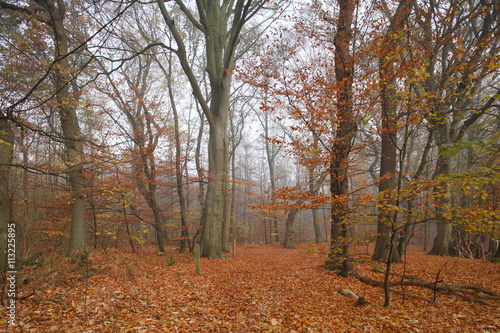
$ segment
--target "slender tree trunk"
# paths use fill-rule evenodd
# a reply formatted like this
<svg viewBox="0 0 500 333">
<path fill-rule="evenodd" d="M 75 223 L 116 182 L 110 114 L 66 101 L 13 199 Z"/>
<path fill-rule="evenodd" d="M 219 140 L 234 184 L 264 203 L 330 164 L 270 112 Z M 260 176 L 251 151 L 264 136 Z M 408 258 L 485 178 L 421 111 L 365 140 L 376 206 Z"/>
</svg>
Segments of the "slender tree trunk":
<svg viewBox="0 0 500 333">
<path fill-rule="evenodd" d="M 229 240 L 232 240 L 233 248 L 236 243 L 237 239 L 236 216 L 236 196 L 237 198 L 236 189 L 236 179 L 237 175 L 236 170 L 236 151 L 242 139 L 242 132 L 244 128 L 244 116 L 241 117 L 241 122 L 235 124 L 235 115 L 232 111 L 229 118 L 230 124 L 230 131 L 231 135 L 230 140 L 230 153 L 231 183 L 231 189 L 229 213 L 228 219 L 229 221 Z"/>
<path fill-rule="evenodd" d="M 176 172 L 177 192 L 179 200 L 181 227 L 181 236 L 179 252 L 183 253 L 191 251 L 191 247 L 188 228 L 186 214 L 187 216 L 186 204 L 184 195 L 183 174 L 183 170 L 181 160 L 181 143 L 179 125 L 179 119 L 170 77 L 168 79 L 168 87 L 170 102 L 172 109 L 174 119 L 175 135 L 175 162 Z M 171 76 L 172 70 L 172 59 L 169 60 L 169 73 Z"/>
<path fill-rule="evenodd" d="M 8 228 L 11 223 L 11 199 L 10 182 L 11 166 L 13 159 L 13 151 L 14 137 L 12 128 L 7 117 L 0 117 L 0 272 L 4 272 L 8 270 L 7 265 Z"/>
<path fill-rule="evenodd" d="M 315 243 L 319 244 L 320 243 L 324 243 L 324 240 L 321 233 L 321 228 L 320 224 L 318 220 L 318 213 L 317 208 L 313 208 L 312 211 L 312 217 L 314 230 L 315 236 Z"/>
<path fill-rule="evenodd" d="M 91 199 L 90 204 L 92 216 L 93 229 L 94 237 L 94 249 L 97 249 L 98 239 L 98 234 L 97 219 L 97 215 L 95 206 L 92 200 Z"/>
<path fill-rule="evenodd" d="M 156 199 L 151 199 L 147 201 L 149 206 L 152 210 L 154 215 L 156 234 L 158 248 L 160 253 L 165 253 L 164 240 L 163 242 L 164 231 L 163 227 L 164 223 L 162 218 L 161 215 L 161 211 L 156 201 Z"/>
<path fill-rule="evenodd" d="M 164 233 L 164 222 L 161 209 L 156 198 L 156 170 L 154 162 L 154 156 L 149 156 L 149 163 L 148 160 L 148 156 L 145 155 L 145 147 L 136 147 L 136 159 L 140 159 L 133 162 L 134 177 L 136 182 L 136 185 L 152 212 L 154 217 L 154 226 L 156 234 L 158 249 L 160 253 L 165 253 L 164 243 L 163 239 Z M 139 142 L 136 137 L 136 142 Z"/>
<path fill-rule="evenodd" d="M 266 151 L 268 155 L 268 159 L 270 180 L 270 186 L 271 186 L 269 195 L 270 197 L 270 204 L 274 206 L 275 200 L 276 187 L 275 170 L 275 162 L 274 164 L 275 157 L 274 153 L 270 151 L 271 149 L 269 143 L 266 139 Z M 270 231 L 270 241 L 273 242 L 279 243 L 278 219 L 276 215 L 275 211 L 273 207 L 271 207 L 270 212 L 270 228 L 273 228 Z"/>
<path fill-rule="evenodd" d="M 293 208 L 289 210 L 285 223 L 285 239 L 282 247 L 289 248 L 293 248 L 294 238 L 293 240 L 294 230 L 294 224 L 295 218 L 300 209 L 298 208 Z M 309 183 L 309 190 L 312 195 L 316 194 L 319 190 L 323 184 L 326 178 L 327 173 L 323 173 L 314 183 Z M 295 206 L 300 206 L 304 203 L 304 199 L 299 199 L 294 202 Z M 310 182 L 314 182 L 312 178 L 310 178 Z"/>
<path fill-rule="evenodd" d="M 123 193 L 121 194 L 122 202 L 122 208 L 125 225 L 128 238 L 131 249 L 133 253 L 136 253 L 136 251 L 131 234 L 131 233 L 128 221 L 128 216 L 126 211 L 125 198 Z"/>
<path fill-rule="evenodd" d="M 318 220 L 317 208 L 312 208 L 312 220 L 314 229 L 315 237 L 315 243 L 322 243 L 323 241 L 321 233 L 321 229 Z M 309 189 L 311 193 L 315 193 L 314 191 L 315 187 L 314 180 L 314 170 L 311 168 L 309 171 Z"/>
<path fill-rule="evenodd" d="M 230 230 L 230 234 L 233 241 L 238 241 L 236 224 L 236 164 L 235 153 L 236 147 L 233 145 L 232 150 L 233 152 L 231 156 L 231 181 L 232 179 L 231 188 L 231 196 L 229 216 Z"/>
<path fill-rule="evenodd" d="M 414 229 L 414 224 L 413 220 L 414 216 L 414 203 L 413 199 L 409 199 L 407 203 L 406 224 L 404 228 L 404 232 L 402 236 L 399 241 L 398 248 L 399 252 L 402 258 L 406 252 L 406 249 L 409 238 Z M 417 170 L 412 178 L 414 180 L 419 180 L 426 169 L 429 163 L 429 155 L 432 145 L 433 139 L 432 130 L 428 136 L 426 145 L 422 153 L 420 162 Z M 427 251 L 427 223 L 424 226 L 424 251 Z M 410 158 L 410 153 L 412 149 L 410 148 L 407 160 L 411 159 Z"/>
<path fill-rule="evenodd" d="M 201 211 L 205 210 L 204 209 L 205 185 L 204 181 L 205 173 L 202 167 L 201 160 L 201 151 L 202 141 L 204 130 L 205 119 L 204 115 L 200 111 L 200 126 L 198 132 L 196 147 L 195 154 L 195 164 L 199 181 L 198 182 L 198 200 L 200 207 Z"/>
</svg>

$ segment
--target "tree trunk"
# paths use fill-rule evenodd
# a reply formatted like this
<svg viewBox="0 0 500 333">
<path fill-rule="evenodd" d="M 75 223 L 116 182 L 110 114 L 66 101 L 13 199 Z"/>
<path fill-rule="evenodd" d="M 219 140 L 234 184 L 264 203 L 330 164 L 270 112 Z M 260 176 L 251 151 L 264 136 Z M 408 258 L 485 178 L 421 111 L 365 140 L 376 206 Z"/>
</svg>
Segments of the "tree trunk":
<svg viewBox="0 0 500 333">
<path fill-rule="evenodd" d="M 406 0 L 401 0 L 396 11 L 390 20 L 390 24 L 381 47 L 381 53 L 379 59 L 379 83 L 381 91 L 381 118 L 382 122 L 380 171 L 379 190 L 381 194 L 378 218 L 377 237 L 373 259 L 387 262 L 389 255 L 389 248 L 395 248 L 394 244 L 390 244 L 397 227 L 397 212 L 390 207 L 397 205 L 398 199 L 394 197 L 394 192 L 397 188 L 396 178 L 397 164 L 397 120 L 396 82 L 397 76 L 394 64 L 397 58 L 396 47 L 399 43 L 400 37 L 396 34 L 401 33 L 410 12 L 410 1 Z M 401 258 L 398 249 L 392 251 L 391 260 L 395 262 L 401 262 Z"/>
<path fill-rule="evenodd" d="M 201 255 L 210 258 L 225 258 L 224 250 L 228 246 L 224 243 L 227 238 L 227 199 L 228 159 L 227 126 L 229 113 L 229 103 L 232 73 L 234 69 L 235 54 L 240 38 L 241 31 L 248 19 L 258 12 L 266 1 L 238 0 L 221 3 L 217 1 L 196 1 L 197 15 L 193 14 L 180 0 L 176 2 L 193 26 L 202 32 L 205 38 L 206 63 L 205 64 L 210 84 L 210 99 L 206 98 L 202 92 L 198 81 L 191 67 L 191 63 L 186 56 L 188 52 L 184 42 L 184 36 L 180 33 L 163 0 L 159 0 L 158 4 L 162 15 L 176 43 L 177 48 L 175 52 L 193 90 L 193 94 L 203 111 L 210 126 L 208 147 L 209 159 L 208 182 L 203 214 L 201 221 L 202 227 L 200 238 L 200 245 Z M 198 22 L 195 17 L 199 18 Z"/>
<path fill-rule="evenodd" d="M 209 158 L 209 166 L 207 192 L 205 199 L 205 205 L 202 220 L 202 229 L 200 239 L 201 255 L 208 258 L 225 258 L 223 242 L 223 234 L 226 224 L 224 221 L 227 216 L 224 212 L 226 208 L 227 186 L 228 149 L 227 142 L 227 130 L 229 91 L 223 88 L 216 97 L 216 92 L 212 91 L 214 98 L 212 102 L 212 109 L 219 104 L 219 111 L 213 113 L 217 115 L 216 121 L 210 125 L 208 154 Z"/>
<path fill-rule="evenodd" d="M 289 248 L 293 248 L 294 222 L 295 218 L 300 209 L 298 208 L 293 208 L 289 210 L 285 224 L 285 239 L 282 247 Z M 326 179 L 327 173 L 323 173 L 314 183 L 309 183 L 309 190 L 312 195 L 316 194 L 319 190 L 323 184 L 325 179 Z M 295 206 L 300 206 L 304 203 L 304 199 L 299 199 L 294 202 Z M 310 182 L 314 181 L 310 177 Z"/>
<path fill-rule="evenodd" d="M 229 237 L 232 241 L 233 247 L 233 258 L 234 256 L 234 247 L 238 239 L 237 235 L 236 216 L 236 197 L 237 199 L 236 186 L 237 182 L 236 179 L 237 175 L 236 170 L 236 153 L 237 149 L 241 142 L 243 137 L 242 132 L 245 126 L 245 118 L 242 113 L 240 122 L 235 123 L 235 113 L 233 109 L 229 118 L 230 124 L 230 154 L 229 161 L 230 159 L 231 177 L 231 188 L 230 205 L 228 214 L 229 226 Z"/>
<path fill-rule="evenodd" d="M 349 155 L 353 145 L 357 126 L 353 109 L 353 87 L 354 61 L 350 47 L 352 40 L 352 32 L 353 14 L 357 2 L 350 0 L 338 0 L 340 10 L 337 25 L 337 31 L 334 38 L 335 54 L 335 73 L 337 101 L 336 106 L 337 110 L 336 119 L 332 119 L 334 128 L 336 124 L 336 136 L 330 151 L 330 171 L 331 215 L 331 236 L 329 257 L 324 268 L 331 270 L 341 269 L 341 275 L 346 276 L 353 267 L 349 252 L 349 245 L 347 240 L 348 228 L 345 219 L 348 210 L 347 203 L 349 174 L 348 176 Z"/>
<path fill-rule="evenodd" d="M 0 272 L 3 272 L 14 269 L 7 269 L 7 254 L 8 234 L 9 224 L 11 224 L 11 203 L 10 180 L 11 169 L 10 164 L 12 164 L 13 158 L 13 150 L 14 138 L 13 131 L 8 119 L 2 115 L 0 119 Z"/>
<path fill-rule="evenodd" d="M 284 248 L 288 248 L 289 249 L 294 247 L 293 243 L 294 225 L 294 220 L 299 210 L 298 208 L 292 208 L 288 213 L 287 218 L 285 222 L 285 239 L 283 245 Z M 296 204 L 300 204 L 303 202 L 301 201 Z"/>
<path fill-rule="evenodd" d="M 123 216 L 125 224 L 127 234 L 130 246 L 133 253 L 136 253 L 136 251 L 131 234 L 131 233 L 128 221 L 128 216 L 126 210 L 126 208 L 125 197 L 123 193 L 121 194 L 122 204 L 122 208 Z"/>
<path fill-rule="evenodd" d="M 398 250 L 402 258 L 406 252 L 406 248 L 412 233 L 415 225 L 413 221 L 414 215 L 414 199 L 410 198 L 407 202 L 406 224 L 405 225 L 403 234 L 399 241 Z M 434 132 L 430 131 L 427 140 L 426 144 L 422 153 L 420 162 L 417 170 L 412 178 L 414 180 L 419 180 L 427 167 L 429 163 L 429 154 L 432 146 L 433 138 L 433 133 Z M 427 251 L 427 223 L 423 225 L 424 231 L 424 247 L 423 252 Z M 410 154 L 409 154 L 412 149 L 410 148 L 406 161 L 410 159 Z"/>
<path fill-rule="evenodd" d="M 229 214 L 230 234 L 233 241 L 234 242 L 238 241 L 237 233 L 236 218 L 236 155 L 235 157 L 236 147 L 233 140 L 232 152 L 231 157 L 231 197 Z"/>
<path fill-rule="evenodd" d="M 155 198 L 152 199 L 147 202 L 149 206 L 152 210 L 154 215 L 156 234 L 158 248 L 160 253 L 165 253 L 164 240 L 163 242 L 164 232 L 163 226 L 164 224 L 162 217 L 161 216 L 161 211 L 159 207 Z"/>
<path fill-rule="evenodd" d="M 202 212 L 204 209 L 205 185 L 204 181 L 205 175 L 201 162 L 201 149 L 204 130 L 205 116 L 201 112 L 199 113 L 200 119 L 200 126 L 198 132 L 196 144 L 195 157 L 195 164 L 199 181 L 198 182 L 198 201 Z"/>
<path fill-rule="evenodd" d="M 321 233 L 321 228 L 320 224 L 318 220 L 318 212 L 317 208 L 313 208 L 312 211 L 312 217 L 314 230 L 315 236 L 315 244 L 324 243 L 324 240 Z"/>
<path fill-rule="evenodd" d="M 276 185 L 275 166 L 275 160 L 278 150 L 273 149 L 273 145 L 266 139 L 270 137 L 269 126 L 269 118 L 267 113 L 264 113 L 264 120 L 260 120 L 264 130 L 265 148 L 269 171 L 270 187 L 269 197 L 270 205 L 273 206 L 275 202 Z M 270 212 L 270 232 L 270 242 L 273 242 L 273 236 L 274 238 L 274 242 L 279 243 L 278 220 L 275 213 L 274 207 L 271 207 Z M 264 97 L 264 101 L 268 100 L 266 95 L 266 97 Z"/>
<path fill-rule="evenodd" d="M 139 152 L 136 151 L 135 156 L 137 160 L 132 163 L 136 185 L 152 212 L 154 217 L 154 225 L 156 232 L 157 245 L 160 253 L 165 253 L 163 238 L 164 234 L 163 228 L 164 222 L 161 209 L 156 198 L 156 170 L 154 162 L 154 156 L 147 156 L 145 155 L 144 148 L 140 143 L 136 148 Z M 139 142 L 137 139 L 137 134 L 133 134 L 136 138 L 135 143 Z M 148 157 L 149 157 L 149 164 L 148 161 Z"/>
<path fill-rule="evenodd" d="M 315 236 L 315 243 L 323 243 L 323 240 L 321 234 L 321 229 L 318 220 L 317 208 L 312 208 L 312 219 Z M 315 193 L 314 191 L 315 187 L 314 182 L 314 173 L 313 169 L 309 169 L 309 189 L 311 193 Z"/>
<path fill-rule="evenodd" d="M 187 215 L 185 198 L 184 195 L 183 174 L 183 170 L 181 162 L 181 143 L 179 125 L 179 119 L 171 82 L 172 64 L 173 59 L 170 59 L 169 64 L 169 70 L 168 87 L 170 102 L 172 109 L 174 119 L 175 135 L 175 164 L 176 172 L 177 192 L 179 200 L 181 229 L 179 253 L 184 253 L 191 251 L 191 247 L 188 228 L 186 215 Z"/>
<path fill-rule="evenodd" d="M 451 197 L 449 189 L 449 185 L 447 181 L 438 181 L 438 185 L 434 189 L 434 199 L 436 203 L 436 218 L 437 234 L 434 240 L 433 246 L 429 254 L 444 256 L 450 255 L 449 248 L 452 238 L 452 224 L 446 216 L 451 204 Z M 446 175 L 450 173 L 451 163 L 451 158 L 444 150 L 440 144 L 439 146 L 438 159 L 434 176 L 435 179 L 438 179 L 440 175 Z"/>
<path fill-rule="evenodd" d="M 497 243 L 497 249 L 495 253 L 492 258 L 492 262 L 499 263 L 500 263 L 500 244 L 498 244 L 498 240 L 496 241 Z"/>
<path fill-rule="evenodd" d="M 68 54 L 68 37 L 64 25 L 64 21 L 66 13 L 64 2 L 60 0 L 56 2 L 52 0 L 44 0 L 42 4 L 49 14 L 51 18 L 50 23 L 52 27 L 55 46 L 55 57 L 58 61 L 57 66 L 55 66 L 56 94 L 57 107 L 64 137 L 64 143 L 66 156 L 67 172 L 73 196 L 71 206 L 70 235 L 70 240 L 68 256 L 79 256 L 85 249 L 85 213 L 86 209 L 85 186 L 85 181 L 82 169 L 82 154 L 83 150 L 82 137 L 76 111 L 76 101 L 71 95 L 69 89 L 71 67 L 70 67 Z"/>
</svg>

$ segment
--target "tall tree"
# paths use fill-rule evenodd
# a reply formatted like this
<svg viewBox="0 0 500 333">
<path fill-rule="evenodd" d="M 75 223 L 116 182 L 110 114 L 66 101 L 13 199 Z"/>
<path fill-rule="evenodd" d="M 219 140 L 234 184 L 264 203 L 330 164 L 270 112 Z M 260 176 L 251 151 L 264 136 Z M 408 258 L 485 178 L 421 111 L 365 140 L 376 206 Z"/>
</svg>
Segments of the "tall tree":
<svg viewBox="0 0 500 333">
<path fill-rule="evenodd" d="M 223 1 L 202 0 L 196 1 L 198 19 L 182 0 L 174 1 L 178 7 L 197 29 L 201 31 L 205 38 L 206 64 L 210 88 L 210 96 L 204 96 L 197 79 L 187 58 L 187 51 L 183 34 L 178 29 L 172 17 L 172 10 L 168 10 L 163 0 L 158 0 L 158 5 L 165 21 L 177 45 L 172 51 L 176 54 L 193 90 L 194 95 L 201 107 L 208 121 L 209 129 L 208 157 L 209 161 L 208 180 L 207 190 L 202 219 L 202 229 L 200 239 L 200 245 L 201 255 L 210 258 L 224 258 L 223 232 L 226 227 L 228 164 L 228 150 L 227 129 L 229 113 L 229 104 L 232 76 L 235 63 L 235 56 L 243 26 L 264 6 L 265 0 L 253 1 L 249 0 Z"/>
<path fill-rule="evenodd" d="M 131 129 L 130 133 L 126 133 L 130 138 L 133 144 L 131 162 L 134 179 L 137 187 L 153 214 L 158 248 L 161 253 L 165 252 L 163 237 L 164 237 L 164 211 L 159 202 L 157 192 L 159 180 L 159 175 L 155 153 L 159 140 L 165 132 L 166 125 L 158 114 L 158 106 L 162 103 L 147 95 L 153 86 L 151 69 L 153 60 L 150 56 L 139 57 L 128 63 L 120 73 L 123 77 L 127 88 L 133 98 L 129 99 L 127 95 L 121 92 L 120 87 L 115 81 L 115 77 L 108 72 L 105 72 L 111 87 L 106 93 L 124 115 Z"/>
<path fill-rule="evenodd" d="M 271 135 L 269 120 L 269 116 L 268 112 L 264 112 L 261 118 L 258 114 L 258 117 L 264 132 L 264 141 L 266 156 L 269 172 L 270 189 L 269 190 L 269 202 L 272 207 L 275 202 L 276 188 L 276 158 L 281 148 L 275 146 L 269 139 Z M 271 208 L 270 217 L 270 229 L 272 229 L 270 237 L 270 241 L 273 242 L 274 237 L 274 242 L 279 243 L 278 219 L 274 211 Z M 266 103 L 266 97 L 264 97 L 264 103 Z"/>
<path fill-rule="evenodd" d="M 351 0 L 338 0 L 339 9 L 338 18 L 336 24 L 337 29 L 334 37 L 335 75 L 336 87 L 335 91 L 336 109 L 336 119 L 331 119 L 336 129 L 336 133 L 330 152 L 330 164 L 329 168 L 330 178 L 331 210 L 331 236 L 329 257 L 326 263 L 327 270 L 341 269 L 341 274 L 346 276 L 352 268 L 352 261 L 349 257 L 348 232 L 346 217 L 348 210 L 347 203 L 349 188 L 349 160 L 355 137 L 357 128 L 356 116 L 353 104 L 354 63 L 352 46 L 353 40 L 353 19 L 357 1 Z"/>
<path fill-rule="evenodd" d="M 404 33 L 405 25 L 411 12 L 410 0 L 401 0 L 395 12 L 390 19 L 390 23 L 380 46 L 379 64 L 381 109 L 381 149 L 379 191 L 383 196 L 379 208 L 377 227 L 377 238 L 373 258 L 386 262 L 391 254 L 392 261 L 401 262 L 399 252 L 390 251 L 390 239 L 395 237 L 391 234 L 397 221 L 397 210 L 391 209 L 392 205 L 391 199 L 392 193 L 397 187 L 396 175 L 397 167 L 397 110 L 398 106 L 396 86 L 397 82 L 397 69 L 395 63 L 398 58 L 397 52 L 403 48 L 398 47 L 405 38 Z"/>
<path fill-rule="evenodd" d="M 10 10 L 14 10 L 24 13 L 31 13 L 32 17 L 36 18 L 50 27 L 54 44 L 53 70 L 55 83 L 54 94 L 62 131 L 66 158 L 67 173 L 73 196 L 71 206 L 70 233 L 70 241 L 68 253 L 71 256 L 76 256 L 85 250 L 85 212 L 87 203 L 85 197 L 85 180 L 83 174 L 83 143 L 77 113 L 77 102 L 78 92 L 70 91 L 70 84 L 72 80 L 71 74 L 73 70 L 70 62 L 69 35 L 65 27 L 65 22 L 67 13 L 65 4 L 63 0 L 38 0 L 39 9 L 46 13 L 48 18 L 44 17 L 29 7 L 23 7 L 1 2 L 0 7 Z"/>
<path fill-rule="evenodd" d="M 182 151 L 181 148 L 181 134 L 179 122 L 179 114 L 177 110 L 172 83 L 173 78 L 172 77 L 172 59 L 170 56 L 168 71 L 167 84 L 172 112 L 174 119 L 175 135 L 174 133 L 175 147 L 176 152 L 175 156 L 176 180 L 177 184 L 177 192 L 179 199 L 181 226 L 181 236 L 179 252 L 182 253 L 192 250 L 187 222 L 187 211 L 184 185 L 183 168 L 181 158 Z"/>
</svg>

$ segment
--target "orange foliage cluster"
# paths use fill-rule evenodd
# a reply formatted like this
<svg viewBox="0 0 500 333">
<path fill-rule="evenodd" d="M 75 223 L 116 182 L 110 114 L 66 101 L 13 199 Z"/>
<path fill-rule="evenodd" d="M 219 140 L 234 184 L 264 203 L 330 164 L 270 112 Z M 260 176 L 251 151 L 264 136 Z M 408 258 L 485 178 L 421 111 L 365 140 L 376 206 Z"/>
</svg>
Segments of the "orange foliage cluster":
<svg viewBox="0 0 500 333">
<path fill-rule="evenodd" d="M 19 295 L 28 294 L 33 288 L 37 291 L 32 297 L 18 301 L 17 327 L 9 327 L 11 332 L 428 332 L 496 332 L 500 330 L 500 312 L 494 308 L 467 302 L 450 295 L 438 295 L 435 304 L 413 297 L 407 298 L 403 305 L 401 295 L 393 294 L 392 306 L 383 308 L 383 291 L 379 288 L 368 286 L 353 277 L 346 279 L 322 268 L 327 250 L 327 245 L 304 245 L 297 249 L 288 250 L 277 246 L 244 245 L 237 248 L 237 257 L 224 260 L 202 260 L 202 275 L 195 275 L 194 260 L 186 255 L 174 254 L 176 264 L 169 265 L 168 256 L 159 256 L 154 253 L 126 254 L 117 252 L 91 253 L 89 263 L 69 264 L 63 261 L 49 263 L 44 266 L 26 268 L 19 277 L 26 281 L 19 288 Z M 470 283 L 483 286 L 500 293 L 500 266 L 486 261 L 429 256 L 419 252 L 409 252 L 406 270 L 408 274 L 417 274 L 431 281 L 441 269 L 439 277 L 446 283 Z M 338 293 L 339 286 L 366 298 L 367 303 L 357 307 L 355 301 Z M 370 272 L 374 262 L 368 259 L 358 264 L 361 273 L 380 279 L 379 273 Z M 432 292 L 409 287 L 407 294 L 433 300 Z M 401 271 L 404 264 L 395 264 L 395 270 Z"/>
</svg>

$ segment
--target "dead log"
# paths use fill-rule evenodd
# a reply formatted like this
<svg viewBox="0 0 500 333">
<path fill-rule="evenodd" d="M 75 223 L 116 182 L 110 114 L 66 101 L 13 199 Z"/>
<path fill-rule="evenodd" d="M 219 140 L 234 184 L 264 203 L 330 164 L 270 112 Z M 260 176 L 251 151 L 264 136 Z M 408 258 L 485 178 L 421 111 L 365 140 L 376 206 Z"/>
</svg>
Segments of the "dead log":
<svg viewBox="0 0 500 333">
<path fill-rule="evenodd" d="M 412 275 L 407 275 L 395 273 L 391 273 L 391 276 L 395 276 L 400 278 L 400 281 L 389 281 L 389 287 L 406 286 L 411 286 L 425 288 L 443 294 L 452 294 L 465 300 L 497 308 L 500 307 L 499 305 L 489 302 L 492 301 L 500 301 L 500 295 L 489 289 L 483 287 L 467 284 L 451 284 L 431 282 L 427 281 L 420 276 Z M 384 287 L 384 281 L 380 281 L 361 275 L 359 271 L 355 271 L 351 274 L 361 281 L 367 284 L 380 287 Z M 376 272 L 381 272 L 377 270 Z"/>
<path fill-rule="evenodd" d="M 356 300 L 360 297 L 355 294 L 355 293 L 349 290 L 345 289 L 341 287 L 338 287 L 338 292 L 343 295 Z"/>
<path fill-rule="evenodd" d="M 354 305 L 358 306 L 362 305 L 366 303 L 366 301 L 365 297 L 361 296 L 361 297 L 356 295 L 355 293 L 347 289 L 340 287 L 338 287 L 338 292 L 343 295 L 356 300 L 356 304 Z"/>
</svg>

